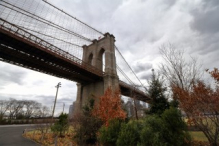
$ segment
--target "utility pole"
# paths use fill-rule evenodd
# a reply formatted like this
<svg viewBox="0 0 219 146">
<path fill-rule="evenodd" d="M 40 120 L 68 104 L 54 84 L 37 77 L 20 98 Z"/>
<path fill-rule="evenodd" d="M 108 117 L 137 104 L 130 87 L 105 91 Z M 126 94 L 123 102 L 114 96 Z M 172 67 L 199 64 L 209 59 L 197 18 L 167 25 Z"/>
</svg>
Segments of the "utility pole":
<svg viewBox="0 0 219 146">
<path fill-rule="evenodd" d="M 58 91 L 59 87 L 61 87 L 61 82 L 59 82 L 55 87 L 57 88 L 56 93 L 54 105 L 53 107 L 52 118 L 53 120 L 55 109 L 57 99 Z"/>
<path fill-rule="evenodd" d="M 63 102 L 63 114 L 64 112 L 65 102 L 64 104 Z"/>
</svg>

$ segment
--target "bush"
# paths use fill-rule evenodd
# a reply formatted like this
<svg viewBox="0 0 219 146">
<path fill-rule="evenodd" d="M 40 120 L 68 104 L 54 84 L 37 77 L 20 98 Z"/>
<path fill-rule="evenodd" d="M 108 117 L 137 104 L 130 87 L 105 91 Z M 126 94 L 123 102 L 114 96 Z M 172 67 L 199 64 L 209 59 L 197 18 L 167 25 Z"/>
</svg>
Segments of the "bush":
<svg viewBox="0 0 219 146">
<path fill-rule="evenodd" d="M 117 119 L 113 119 L 115 120 L 111 120 L 109 123 L 108 127 L 105 126 L 105 125 L 100 128 L 99 132 L 99 136 L 98 138 L 100 142 L 104 145 L 116 145 L 116 143 L 121 127 L 122 121 Z"/>
<path fill-rule="evenodd" d="M 170 109 L 166 110 L 165 111 L 162 115 L 162 118 L 164 125 L 167 129 L 165 136 L 166 140 L 168 141 L 175 146 L 189 145 L 191 141 L 191 138 L 187 130 L 187 126 L 186 124 L 181 117 L 181 113 L 178 109 L 171 107 Z"/>
<path fill-rule="evenodd" d="M 78 115 L 74 117 L 74 122 L 73 120 L 74 125 L 73 125 L 75 130 L 75 134 L 74 139 L 77 143 L 77 144 L 81 146 L 82 145 L 91 145 L 96 143 L 97 141 L 97 133 L 99 129 L 102 125 L 102 121 L 99 119 L 93 116 L 92 113 L 93 108 L 94 104 L 94 99 L 90 99 L 87 104 L 83 107 L 83 113 Z"/>
<path fill-rule="evenodd" d="M 137 144 L 140 140 L 140 132 L 142 128 L 142 124 L 138 121 L 130 121 L 130 122 L 126 124 L 122 124 L 120 133 L 119 134 L 117 141 L 117 145 L 120 146 L 136 146 Z"/>
<path fill-rule="evenodd" d="M 150 145 L 151 146 L 181 146 L 190 145 L 191 139 L 191 138 L 188 132 L 187 133 L 187 128 L 185 122 L 181 119 L 181 115 L 179 110 L 175 108 L 171 107 L 170 109 L 165 110 L 161 117 L 154 115 L 155 116 L 150 116 L 144 120 L 144 127 L 141 133 L 141 145 L 144 146 Z"/>
<path fill-rule="evenodd" d="M 167 145 L 163 137 L 163 135 L 165 132 L 165 128 L 163 122 L 161 118 L 157 116 L 149 116 L 149 117 L 145 119 L 144 124 L 143 123 L 144 128 L 142 129 L 140 138 L 141 144 L 139 145 L 144 146 L 165 146 Z"/>
<path fill-rule="evenodd" d="M 68 115 L 67 114 L 63 114 L 63 113 L 57 118 L 60 119 L 56 122 L 55 123 L 51 128 L 52 131 L 56 133 L 59 133 L 59 136 L 62 136 L 64 132 L 68 129 Z"/>
</svg>

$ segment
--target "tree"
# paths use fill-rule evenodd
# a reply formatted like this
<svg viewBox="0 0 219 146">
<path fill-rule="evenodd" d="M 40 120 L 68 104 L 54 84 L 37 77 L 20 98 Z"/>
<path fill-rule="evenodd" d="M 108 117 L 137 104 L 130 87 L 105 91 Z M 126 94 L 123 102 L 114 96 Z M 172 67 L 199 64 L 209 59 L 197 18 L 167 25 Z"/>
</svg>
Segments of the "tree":
<svg viewBox="0 0 219 146">
<path fill-rule="evenodd" d="M 219 81 L 219 74 L 218 69 L 214 69 L 213 71 L 209 72 L 213 79 L 215 80 L 216 84 L 215 88 L 213 88 L 209 85 L 206 85 L 203 81 L 199 81 L 194 83 L 193 84 L 190 91 L 183 89 L 182 87 L 174 86 L 173 87 L 174 92 L 177 94 L 177 99 L 179 102 L 179 107 L 185 112 L 187 117 L 188 117 L 190 123 L 194 125 L 198 128 L 204 133 L 208 140 L 211 145 L 212 146 L 216 146 L 218 145 L 219 137 Z"/>
<path fill-rule="evenodd" d="M 151 81 L 149 81 L 149 85 L 148 94 L 152 99 L 151 103 L 150 104 L 150 108 L 148 113 L 151 114 L 156 114 L 161 115 L 165 110 L 169 108 L 169 104 L 165 96 L 165 94 L 166 88 L 164 87 L 163 86 L 162 82 L 157 75 L 156 76 L 154 70 L 152 70 L 152 74 Z"/>
<path fill-rule="evenodd" d="M 5 100 L 0 100 L 0 122 L 2 120 L 6 112 L 9 108 L 9 102 Z"/>
<path fill-rule="evenodd" d="M 172 86 L 173 85 L 179 87 L 185 90 L 189 90 L 192 87 L 193 83 L 201 78 L 202 73 L 200 70 L 201 66 L 195 58 L 191 57 L 190 56 L 190 60 L 186 58 L 184 50 L 178 50 L 171 44 L 167 45 L 163 45 L 161 48 L 160 46 L 160 52 L 164 61 L 165 62 L 161 64 L 160 69 L 161 74 L 165 77 L 168 82 L 170 89 Z"/>
<path fill-rule="evenodd" d="M 55 123 L 51 128 L 52 131 L 55 132 L 59 133 L 59 136 L 63 136 L 64 132 L 68 129 L 68 115 L 63 113 L 61 113 L 61 115 L 57 118 L 60 119 L 56 122 Z"/>
<path fill-rule="evenodd" d="M 23 113 L 24 101 L 23 100 L 19 100 L 13 99 L 11 98 L 9 101 L 9 106 L 8 111 L 9 109 L 9 115 L 10 119 L 14 118 L 18 118 L 17 117 L 22 115 Z"/>
<path fill-rule="evenodd" d="M 186 123 L 182 120 L 180 111 L 176 108 L 172 107 L 169 108 L 171 109 L 167 109 L 160 115 L 162 116 L 155 115 L 151 115 L 146 118 L 143 122 L 143 128 L 140 135 L 141 140 L 141 144 L 139 145 L 146 146 L 144 145 L 161 146 L 183 146 L 190 145 L 191 138 L 188 132 L 187 131 L 187 127 Z"/>
<path fill-rule="evenodd" d="M 122 123 L 124 123 L 124 121 L 117 119 L 113 119 L 115 120 L 111 120 L 109 123 L 108 127 L 105 126 L 105 125 L 100 128 L 98 132 L 99 134 L 98 138 L 101 143 L 101 144 L 106 145 L 116 145 L 117 140 L 119 135 Z"/>
<path fill-rule="evenodd" d="M 122 108 L 121 101 L 121 99 L 119 91 L 117 91 L 113 92 L 111 88 L 108 88 L 105 92 L 103 96 L 101 97 L 99 102 L 95 109 L 93 111 L 93 115 L 96 116 L 102 120 L 106 126 L 108 126 L 110 121 L 114 119 L 124 119 L 126 118 L 126 114 Z"/>
<path fill-rule="evenodd" d="M 49 108 L 46 106 L 42 106 L 39 112 L 40 113 L 40 117 L 44 118 L 48 116 L 50 116 L 51 113 Z"/>
<path fill-rule="evenodd" d="M 41 104 L 36 101 L 30 100 L 26 100 L 24 101 L 25 109 L 25 116 L 26 118 L 30 118 L 32 116 L 37 116 L 42 106 Z"/>
<path fill-rule="evenodd" d="M 143 127 L 141 123 L 137 120 L 135 121 L 130 121 L 127 123 L 123 123 L 121 127 L 121 129 L 118 136 L 117 143 L 116 141 L 117 146 L 136 146 L 140 140 L 140 134 Z"/>
<path fill-rule="evenodd" d="M 87 105 L 83 106 L 83 112 L 81 113 L 76 114 L 73 119 L 73 123 L 74 129 L 76 134 L 75 134 L 74 138 L 76 141 L 78 145 L 86 145 L 95 144 L 97 141 L 97 133 L 99 129 L 102 125 L 102 121 L 98 118 L 94 116 L 93 116 L 92 112 L 94 107 L 94 102 L 96 101 L 92 98 L 90 98 L 86 104 Z"/>
</svg>

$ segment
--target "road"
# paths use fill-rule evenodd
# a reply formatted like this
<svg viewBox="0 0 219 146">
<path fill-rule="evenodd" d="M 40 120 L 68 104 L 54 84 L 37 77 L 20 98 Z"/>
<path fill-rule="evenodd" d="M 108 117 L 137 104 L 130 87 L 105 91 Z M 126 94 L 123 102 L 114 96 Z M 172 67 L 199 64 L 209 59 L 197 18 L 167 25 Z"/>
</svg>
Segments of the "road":
<svg viewBox="0 0 219 146">
<path fill-rule="evenodd" d="M 26 139 L 23 137 L 22 136 L 23 130 L 27 128 L 31 128 L 31 125 L 2 125 L 4 126 L 0 126 L 0 146 L 39 146 L 39 145 L 30 140 Z"/>
</svg>

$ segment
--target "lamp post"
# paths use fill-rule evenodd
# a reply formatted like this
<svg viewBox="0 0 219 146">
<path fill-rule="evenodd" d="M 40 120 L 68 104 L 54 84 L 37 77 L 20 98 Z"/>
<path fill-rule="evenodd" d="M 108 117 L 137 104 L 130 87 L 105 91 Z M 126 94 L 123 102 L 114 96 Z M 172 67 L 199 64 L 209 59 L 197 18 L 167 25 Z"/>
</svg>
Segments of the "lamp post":
<svg viewBox="0 0 219 146">
<path fill-rule="evenodd" d="M 52 118 L 53 120 L 55 109 L 57 99 L 58 91 L 59 87 L 61 87 L 61 82 L 59 82 L 55 87 L 57 88 L 56 93 L 54 105 L 53 107 Z"/>
</svg>

